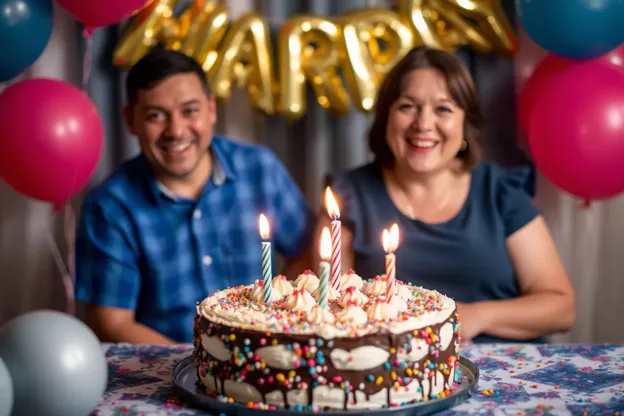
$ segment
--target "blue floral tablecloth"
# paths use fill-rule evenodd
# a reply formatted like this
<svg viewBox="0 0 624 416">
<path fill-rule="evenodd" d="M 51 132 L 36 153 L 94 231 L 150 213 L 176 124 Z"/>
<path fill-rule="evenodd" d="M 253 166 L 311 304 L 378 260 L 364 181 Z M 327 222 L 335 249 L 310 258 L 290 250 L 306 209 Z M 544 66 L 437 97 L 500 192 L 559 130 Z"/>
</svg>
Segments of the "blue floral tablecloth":
<svg viewBox="0 0 624 416">
<path fill-rule="evenodd" d="M 593 415 L 624 415 L 624 345 L 489 345 L 471 344 L 460 353 L 480 369 L 479 394 L 451 410 L 445 411 L 440 415 Z M 167 348 L 150 346 L 104 345 L 109 364 L 109 379 L 108 388 L 94 414 L 100 416 L 170 416 L 186 416 L 207 415 L 207 413 L 187 407 L 172 395 L 171 384 L 172 369 L 176 363 L 190 354 L 192 350 L 190 344 Z"/>
</svg>

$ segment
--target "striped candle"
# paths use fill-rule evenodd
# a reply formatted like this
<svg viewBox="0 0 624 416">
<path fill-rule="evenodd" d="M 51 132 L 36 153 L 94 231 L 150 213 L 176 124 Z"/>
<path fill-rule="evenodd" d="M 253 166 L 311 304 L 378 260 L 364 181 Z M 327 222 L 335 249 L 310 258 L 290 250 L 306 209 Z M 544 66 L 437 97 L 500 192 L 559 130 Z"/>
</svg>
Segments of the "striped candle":
<svg viewBox="0 0 624 416">
<path fill-rule="evenodd" d="M 341 223 L 339 219 L 340 215 L 338 205 L 329 187 L 326 188 L 325 196 L 326 204 L 329 216 L 332 220 L 331 225 L 331 244 L 332 248 L 331 255 L 331 279 L 330 284 L 335 290 L 340 291 L 341 263 Z"/>
<path fill-rule="evenodd" d="M 329 260 L 331 256 L 331 239 L 329 229 L 324 226 L 321 234 L 320 251 L 320 272 L 319 295 L 318 303 L 321 308 L 326 309 L 328 306 L 329 284 L 330 272 L 330 264 Z"/>
<path fill-rule="evenodd" d="M 338 219 L 331 222 L 331 241 L 332 245 L 331 268 L 331 283 L 332 287 L 338 291 L 340 291 L 341 263 L 341 223 Z"/>
<path fill-rule="evenodd" d="M 386 293 L 386 298 L 387 302 L 391 301 L 396 291 L 396 257 L 394 253 L 398 245 L 399 233 L 398 225 L 395 223 L 391 226 L 390 231 L 384 228 L 382 235 L 382 241 L 384 249 L 386 253 L 385 262 L 387 284 Z"/>
<path fill-rule="evenodd" d="M 263 290 L 263 298 L 264 302 L 269 302 L 271 297 L 272 283 L 272 269 L 271 242 L 269 241 L 270 229 L 268 221 L 265 215 L 261 214 L 259 218 L 259 224 L 260 234 L 263 240 L 262 243 L 262 264 Z"/>
<path fill-rule="evenodd" d="M 389 303 L 391 301 L 396 289 L 396 271 L 395 262 L 396 258 L 394 253 L 390 253 L 385 255 L 385 264 L 387 283 L 386 294 L 386 298 Z"/>
</svg>

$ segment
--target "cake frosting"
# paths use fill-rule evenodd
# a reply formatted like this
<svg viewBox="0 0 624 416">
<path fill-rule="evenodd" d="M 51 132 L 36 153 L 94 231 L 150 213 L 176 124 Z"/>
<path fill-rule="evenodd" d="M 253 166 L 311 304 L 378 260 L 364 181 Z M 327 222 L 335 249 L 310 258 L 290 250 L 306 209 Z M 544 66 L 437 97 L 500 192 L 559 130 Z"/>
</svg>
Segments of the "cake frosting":
<svg viewBox="0 0 624 416">
<path fill-rule="evenodd" d="M 459 324 L 454 301 L 438 292 L 397 281 L 395 293 L 389 302 L 386 298 L 387 279 L 383 275 L 364 282 L 354 271 L 350 270 L 342 277 L 340 291 L 330 295 L 327 309 L 318 305 L 318 279 L 310 270 L 297 277 L 294 284 L 281 277 L 274 277 L 270 302 L 262 302 L 263 284 L 259 279 L 253 285 L 233 287 L 214 293 L 198 304 L 194 330 L 195 360 L 199 380 L 209 393 L 255 407 L 268 408 L 284 408 L 303 411 L 369 409 L 396 406 L 444 397 L 455 391 L 458 361 Z"/>
</svg>

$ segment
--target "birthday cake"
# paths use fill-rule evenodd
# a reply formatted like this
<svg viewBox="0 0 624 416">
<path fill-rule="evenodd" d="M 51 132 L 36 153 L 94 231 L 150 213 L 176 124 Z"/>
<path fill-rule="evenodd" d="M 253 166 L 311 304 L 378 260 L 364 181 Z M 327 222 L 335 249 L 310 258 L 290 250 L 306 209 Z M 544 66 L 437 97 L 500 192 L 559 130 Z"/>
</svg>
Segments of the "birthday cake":
<svg viewBox="0 0 624 416">
<path fill-rule="evenodd" d="M 456 391 L 458 378 L 459 323 L 454 301 L 438 292 L 407 284 L 397 279 L 390 283 L 384 274 L 365 281 L 351 270 L 340 277 L 340 285 L 321 290 L 318 277 L 311 271 L 303 272 L 293 283 L 282 276 L 274 277 L 266 287 L 263 280 L 257 280 L 253 285 L 233 287 L 214 293 L 198 304 L 194 329 L 195 363 L 199 381 L 208 393 L 222 400 L 241 403 L 254 408 L 312 411 L 370 409 L 399 406 L 446 397 Z M 320 301 L 324 292 L 327 300 Z"/>
</svg>

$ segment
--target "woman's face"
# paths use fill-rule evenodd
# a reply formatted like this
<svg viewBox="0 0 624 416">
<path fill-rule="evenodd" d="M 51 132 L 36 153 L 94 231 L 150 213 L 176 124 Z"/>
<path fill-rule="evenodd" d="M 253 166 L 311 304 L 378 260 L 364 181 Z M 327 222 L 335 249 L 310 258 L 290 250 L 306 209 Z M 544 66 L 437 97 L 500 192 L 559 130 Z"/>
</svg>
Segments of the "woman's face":
<svg viewBox="0 0 624 416">
<path fill-rule="evenodd" d="M 443 73 L 436 69 L 416 69 L 406 75 L 399 97 L 391 106 L 386 131 L 386 139 L 397 164 L 402 168 L 421 174 L 435 172 L 450 167 L 462 145 L 463 138 L 464 112 L 452 99 Z"/>
</svg>

